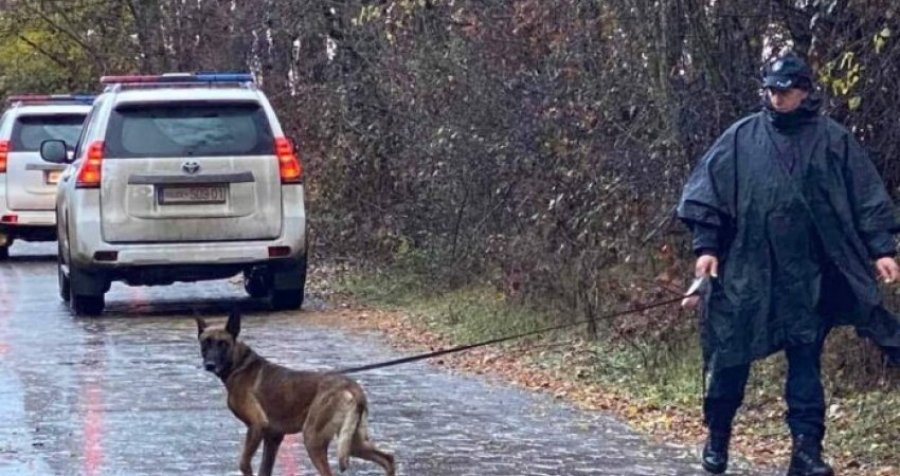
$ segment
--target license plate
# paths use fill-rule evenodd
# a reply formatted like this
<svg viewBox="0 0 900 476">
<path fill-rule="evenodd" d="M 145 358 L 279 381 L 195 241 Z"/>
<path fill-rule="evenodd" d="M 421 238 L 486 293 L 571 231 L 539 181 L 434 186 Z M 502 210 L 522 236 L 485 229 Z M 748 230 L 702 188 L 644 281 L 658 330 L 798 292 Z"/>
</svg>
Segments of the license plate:
<svg viewBox="0 0 900 476">
<path fill-rule="evenodd" d="M 58 184 L 62 171 L 47 171 L 45 180 L 48 185 L 54 185 Z"/>
<path fill-rule="evenodd" d="M 160 189 L 159 202 L 164 205 L 183 204 L 199 204 L 222 203 L 226 202 L 227 187 L 222 185 L 214 186 L 188 186 L 166 187 Z"/>
</svg>

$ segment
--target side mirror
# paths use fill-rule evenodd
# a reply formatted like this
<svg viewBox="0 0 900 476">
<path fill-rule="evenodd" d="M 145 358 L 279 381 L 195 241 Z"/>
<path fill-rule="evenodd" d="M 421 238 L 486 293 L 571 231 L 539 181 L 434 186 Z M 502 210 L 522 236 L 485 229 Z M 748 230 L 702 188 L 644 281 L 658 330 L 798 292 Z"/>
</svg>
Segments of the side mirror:
<svg viewBox="0 0 900 476">
<path fill-rule="evenodd" d="M 41 143 L 40 152 L 42 159 L 47 162 L 58 164 L 66 164 L 69 160 L 69 154 L 65 142 L 61 140 L 46 140 Z"/>
</svg>

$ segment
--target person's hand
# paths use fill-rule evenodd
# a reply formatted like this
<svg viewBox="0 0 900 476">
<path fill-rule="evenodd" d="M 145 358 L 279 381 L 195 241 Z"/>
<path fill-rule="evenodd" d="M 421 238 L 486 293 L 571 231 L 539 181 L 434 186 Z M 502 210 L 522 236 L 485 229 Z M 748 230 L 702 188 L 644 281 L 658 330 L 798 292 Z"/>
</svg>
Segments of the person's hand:
<svg viewBox="0 0 900 476">
<path fill-rule="evenodd" d="M 717 277 L 718 265 L 718 260 L 716 256 L 710 255 L 701 255 L 697 260 L 695 267 L 695 277 Z M 681 305 L 683 308 L 690 309 L 696 308 L 700 300 L 700 296 L 695 295 L 693 296 L 689 296 L 682 300 Z"/>
<path fill-rule="evenodd" d="M 880 279 L 889 284 L 894 282 L 900 279 L 900 266 L 893 257 L 882 257 L 876 261 L 876 268 Z"/>
<path fill-rule="evenodd" d="M 716 256 L 705 254 L 698 258 L 695 267 L 695 277 L 709 277 L 716 278 L 718 269 L 718 260 Z"/>
</svg>

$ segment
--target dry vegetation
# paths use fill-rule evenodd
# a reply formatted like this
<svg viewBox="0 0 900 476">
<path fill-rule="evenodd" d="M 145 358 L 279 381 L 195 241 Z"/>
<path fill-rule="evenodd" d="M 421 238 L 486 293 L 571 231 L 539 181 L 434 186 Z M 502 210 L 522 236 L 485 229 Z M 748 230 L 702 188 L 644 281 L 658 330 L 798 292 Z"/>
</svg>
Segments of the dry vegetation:
<svg viewBox="0 0 900 476">
<path fill-rule="evenodd" d="M 712 139 L 737 118 L 758 108 L 758 69 L 766 49 L 790 42 L 818 67 L 830 114 L 848 125 L 861 138 L 896 196 L 900 179 L 898 112 L 900 108 L 900 7 L 895 0 L 509 0 L 198 0 L 0 0 L 0 92 L 95 90 L 100 74 L 186 70 L 253 70 L 278 109 L 289 132 L 302 145 L 315 253 L 319 259 L 387 267 L 399 278 L 374 277 L 368 283 L 420 296 L 446 296 L 492 309 L 467 293 L 497 293 L 515 312 L 441 310 L 429 323 L 459 332 L 452 339 L 461 340 L 516 325 L 526 311 L 547 320 L 582 319 L 637 302 L 649 302 L 682 287 L 691 265 L 683 229 L 670 219 L 685 176 Z M 661 312 L 589 327 L 587 344 L 595 349 L 574 356 L 590 377 L 690 409 L 696 370 L 695 324 L 691 315 Z M 843 333 L 831 340 L 827 357 L 831 395 L 838 400 L 829 415 L 849 425 L 831 434 L 848 448 L 897 464 L 898 377 L 883 370 L 876 351 Z M 759 401 L 760 431 L 778 427 L 774 407 L 780 377 L 777 363 L 764 366 L 765 392 Z M 480 315 L 485 323 L 505 319 L 501 325 L 466 325 L 468 315 Z"/>
</svg>

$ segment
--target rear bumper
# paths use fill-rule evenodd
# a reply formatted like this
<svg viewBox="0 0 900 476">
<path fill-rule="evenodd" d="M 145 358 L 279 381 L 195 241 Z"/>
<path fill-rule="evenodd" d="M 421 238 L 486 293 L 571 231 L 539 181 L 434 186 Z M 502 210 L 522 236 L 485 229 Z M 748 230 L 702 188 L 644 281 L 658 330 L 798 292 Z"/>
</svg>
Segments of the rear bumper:
<svg viewBox="0 0 900 476">
<path fill-rule="evenodd" d="M 104 244 L 94 252 L 115 251 L 119 254 L 115 262 L 94 261 L 94 253 L 80 256 L 78 261 L 90 261 L 91 267 L 104 268 L 115 268 L 125 266 L 219 265 L 260 263 L 270 260 L 269 247 L 290 247 L 289 257 L 296 258 L 303 254 L 303 241 L 278 239 L 270 241 L 181 243 L 147 244 L 132 244 L 126 245 Z"/>
<path fill-rule="evenodd" d="M 166 265 L 139 265 L 115 266 L 103 268 L 95 267 L 89 270 L 78 269 L 80 283 L 72 283 L 76 288 L 80 287 L 88 294 L 108 291 L 109 282 L 122 281 L 130 285 L 165 285 L 177 282 L 189 282 L 227 278 L 242 272 L 252 272 L 261 269 L 273 277 L 273 287 L 293 289 L 300 279 L 300 275 L 305 272 L 305 262 L 302 258 L 298 259 L 281 258 L 277 260 L 267 260 L 254 263 L 204 263 L 196 265 L 182 263 Z M 91 280 L 98 288 L 88 289 L 82 287 Z M 67 272 L 72 271 L 65 266 Z"/>
<path fill-rule="evenodd" d="M 16 223 L 12 224 L 4 223 L 0 224 L 5 227 L 15 228 L 16 227 L 56 227 L 56 216 L 54 210 L 20 211 L 11 211 L 1 210 L 4 212 L 0 216 L 16 216 Z"/>
<path fill-rule="evenodd" d="M 4 217 L 15 216 L 15 223 L 0 223 L 0 235 L 3 235 L 0 242 L 18 239 L 29 241 L 52 241 L 56 239 L 56 216 L 54 211 L 37 211 L 15 212 L 6 211 L 4 206 L 4 209 L 0 210 L 0 217 Z"/>
<path fill-rule="evenodd" d="M 88 293 L 105 292 L 112 281 L 122 281 L 130 285 L 163 285 L 175 283 L 222 279 L 233 276 L 243 271 L 251 271 L 262 268 L 276 276 L 291 277 L 299 273 L 299 265 L 305 262 L 305 238 L 301 237 L 299 241 L 278 240 L 263 242 L 233 242 L 145 245 L 130 245 L 123 247 L 103 245 L 97 251 L 109 258 L 109 251 L 117 252 L 116 260 L 98 261 L 95 254 L 77 256 L 73 254 L 72 259 L 78 268 L 79 284 L 72 276 L 72 285 Z M 269 256 L 269 247 L 289 247 L 291 251 L 289 255 L 275 258 Z M 64 264 L 65 271 L 71 276 L 73 268 Z M 82 288 L 85 286 L 100 286 L 95 289 Z"/>
<path fill-rule="evenodd" d="M 54 210 L 35 210 L 15 211 L 9 209 L 7 198 L 7 178 L 6 174 L 0 174 L 0 219 L 10 220 L 10 217 L 15 217 L 15 223 L 0 223 L 0 246 L 6 245 L 8 241 L 18 239 L 29 241 L 52 241 L 56 239 L 56 215 Z"/>
</svg>

